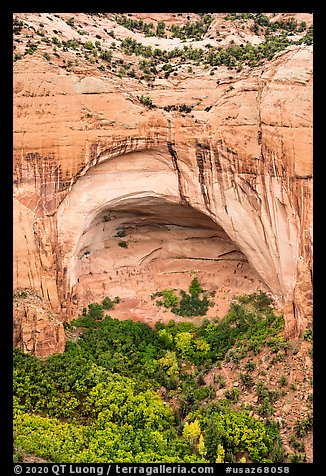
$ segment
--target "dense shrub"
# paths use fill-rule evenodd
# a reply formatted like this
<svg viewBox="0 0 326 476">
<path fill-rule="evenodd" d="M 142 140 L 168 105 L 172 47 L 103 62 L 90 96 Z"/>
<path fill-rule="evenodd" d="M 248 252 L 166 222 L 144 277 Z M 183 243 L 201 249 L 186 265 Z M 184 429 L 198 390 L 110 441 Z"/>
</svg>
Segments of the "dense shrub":
<svg viewBox="0 0 326 476">
<path fill-rule="evenodd" d="M 139 98 L 140 102 L 144 105 L 150 109 L 154 108 L 156 107 L 153 103 L 152 99 L 150 97 L 141 95 Z"/>
<path fill-rule="evenodd" d="M 209 306 L 213 303 L 209 301 L 207 296 L 204 291 L 200 286 L 197 278 L 194 278 L 189 287 L 189 294 L 182 290 L 180 290 L 181 300 L 179 301 L 173 290 L 169 290 L 167 289 L 152 295 L 152 298 L 164 296 L 164 300 L 162 303 L 166 308 L 170 308 L 172 313 L 181 316 L 202 316 L 206 314 Z M 203 298 L 199 298 L 199 294 L 203 294 Z"/>
<path fill-rule="evenodd" d="M 74 18 L 72 17 L 70 18 L 65 22 L 68 24 L 68 25 L 73 27 L 74 25 Z"/>
<path fill-rule="evenodd" d="M 308 415 L 307 417 L 302 419 L 303 420 L 297 420 L 294 427 L 295 433 L 298 437 L 304 437 L 312 429 L 313 425 L 313 419 L 312 415 Z"/>
<path fill-rule="evenodd" d="M 110 51 L 106 50 L 102 50 L 100 54 L 100 58 L 106 61 L 111 61 L 112 57 L 112 53 Z"/>
<path fill-rule="evenodd" d="M 117 295 L 113 300 L 108 296 L 106 296 L 102 302 L 102 308 L 107 310 L 115 308 L 114 307 L 114 305 L 119 303 L 120 301 L 120 299 Z"/>
<path fill-rule="evenodd" d="M 230 310 L 223 320 L 217 325 L 205 320 L 198 332 L 200 336 L 204 337 L 211 347 L 209 355 L 212 360 L 219 360 L 224 358 L 229 349 L 233 348 L 233 356 L 237 350 L 243 358 L 249 351 L 258 354 L 263 346 L 267 344 L 274 336 L 278 336 L 284 326 L 284 319 L 282 315 L 276 315 L 271 306 L 266 304 L 264 299 L 264 310 L 262 310 L 262 299 L 259 294 L 253 294 L 249 296 L 240 297 L 241 305 L 235 301 L 232 304 Z"/>
<path fill-rule="evenodd" d="M 125 15 L 116 15 L 114 19 L 119 24 L 132 31 L 139 31 L 145 33 L 145 36 L 154 36 L 155 34 L 154 26 L 152 22 L 148 23 L 147 23 L 140 19 L 141 20 L 136 20 L 129 18 Z"/>
<path fill-rule="evenodd" d="M 208 364 L 216 359 L 216 353 L 211 351 L 215 343 L 212 334 L 219 335 L 221 325 L 226 339 L 227 328 L 232 333 L 233 325 L 238 322 L 237 339 L 262 330 L 260 318 L 245 320 L 245 306 L 253 306 L 257 297 L 233 310 L 232 326 L 223 328 L 223 321 L 212 323 L 207 318 L 201 327 L 189 322 L 157 323 L 154 329 L 141 322 L 121 321 L 103 315 L 103 307 L 110 307 L 120 300 L 107 297 L 101 303 L 91 303 L 81 317 L 70 324 L 71 329 L 76 326 L 84 330 L 76 342 L 67 342 L 65 353 L 41 360 L 14 349 L 14 431 L 16 454 L 32 454 L 52 462 L 118 462 L 192 462 L 239 461 L 246 453 L 251 461 L 281 461 L 283 456 L 278 429 L 266 420 L 265 424 L 241 412 L 234 412 L 229 409 L 227 400 L 212 404 L 211 400 L 215 399 L 215 387 L 206 384 L 203 376 Z M 260 404 L 272 404 L 278 396 L 261 383 L 256 385 Z M 203 291 L 195 279 L 191 284 L 189 297 L 197 298 Z M 309 419 L 296 425 L 297 433 L 301 435 L 311 427 Z M 272 320 L 269 307 L 260 312 L 272 327 L 277 320 L 276 315 Z M 228 389 L 228 400 L 235 402 L 240 395 L 235 389 Z M 194 420 L 200 433 L 196 438 L 190 438 Z M 189 362 L 197 371 L 189 371 Z M 265 411 L 264 416 L 268 416 L 271 412 Z"/>
<path fill-rule="evenodd" d="M 180 27 L 174 24 L 172 24 L 170 28 L 173 37 L 179 38 L 183 40 L 188 39 L 192 39 L 199 40 L 203 39 L 204 36 L 208 30 L 213 20 L 212 15 L 205 15 L 198 21 L 192 22 L 188 21 L 184 26 Z"/>
<path fill-rule="evenodd" d="M 92 41 L 88 40 L 83 44 L 84 49 L 89 50 L 93 50 L 95 47 Z"/>
<path fill-rule="evenodd" d="M 264 424 L 255 418 L 251 418 L 244 412 L 236 412 L 232 410 L 226 410 L 222 411 L 214 409 L 214 404 L 208 407 L 206 411 L 200 410 L 194 413 L 192 418 L 198 418 L 201 427 L 204 431 L 204 439 L 207 452 L 206 458 L 211 462 L 215 462 L 218 455 L 218 449 L 220 445 L 223 448 L 225 456 L 225 462 L 230 462 L 230 458 L 237 456 L 239 460 L 242 455 L 247 454 L 250 460 L 254 462 L 271 462 L 270 455 L 280 449 L 280 442 L 277 424 L 272 425 Z M 282 461 L 283 455 L 281 450 L 279 457 L 278 461 Z"/>
<path fill-rule="evenodd" d="M 170 111 L 177 111 L 186 113 L 190 113 L 192 110 L 192 106 L 189 106 L 185 104 L 180 104 L 182 105 L 168 105 L 163 107 L 164 110 L 169 112 Z"/>
</svg>

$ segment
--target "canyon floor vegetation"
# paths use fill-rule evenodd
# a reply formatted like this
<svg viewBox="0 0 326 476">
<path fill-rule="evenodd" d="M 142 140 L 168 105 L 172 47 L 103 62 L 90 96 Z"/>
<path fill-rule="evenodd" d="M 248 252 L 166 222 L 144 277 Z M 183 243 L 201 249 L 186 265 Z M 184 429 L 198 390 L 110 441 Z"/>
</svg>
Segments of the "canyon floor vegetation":
<svg viewBox="0 0 326 476">
<path fill-rule="evenodd" d="M 272 375 L 274 366 L 287 360 L 293 343 L 283 338 L 284 318 L 276 312 L 269 297 L 261 292 L 236 298 L 223 320 L 193 317 L 184 322 L 157 323 L 154 328 L 138 321 L 113 319 L 106 313 L 120 302 L 119 298 L 106 297 L 101 303 L 91 303 L 78 319 L 66 325 L 66 331 L 70 337 L 64 353 L 41 359 L 14 349 L 14 418 L 15 460 L 20 461 L 29 455 L 51 462 L 268 462 L 305 462 L 305 439 L 312 429 L 311 411 L 288 428 L 288 446 L 293 449 L 287 452 L 282 437 L 282 422 L 277 417 L 277 403 L 291 391 L 289 377 L 283 374 L 273 386 L 267 379 L 262 359 L 268 364 Z M 165 307 L 177 306 L 178 300 L 173 290 L 166 290 L 153 298 L 163 296 Z M 189 286 L 189 297 L 198 297 L 204 291 L 195 278 Z M 312 336 L 308 334 L 302 341 L 311 346 Z M 230 374 L 237 376 L 230 381 Z"/>
<path fill-rule="evenodd" d="M 13 14 L 14 124 L 13 171 L 14 198 L 13 319 L 14 462 L 61 463 L 312 463 L 313 391 L 312 221 L 313 215 L 313 13 L 38 13 Z"/>
</svg>

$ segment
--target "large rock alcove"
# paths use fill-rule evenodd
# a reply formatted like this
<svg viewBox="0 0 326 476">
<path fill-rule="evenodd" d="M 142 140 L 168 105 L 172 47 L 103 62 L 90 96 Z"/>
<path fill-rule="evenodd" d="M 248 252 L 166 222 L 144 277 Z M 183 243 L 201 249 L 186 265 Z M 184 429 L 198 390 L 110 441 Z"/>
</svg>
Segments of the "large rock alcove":
<svg viewBox="0 0 326 476">
<path fill-rule="evenodd" d="M 43 355 L 64 350 L 63 322 L 77 317 L 82 307 L 107 295 L 123 298 L 115 317 L 130 317 L 145 320 L 165 318 L 150 300 L 150 294 L 167 286 L 186 290 L 195 273 L 206 290 L 216 290 L 216 306 L 208 310 L 214 315 L 223 315 L 232 296 L 261 289 L 271 292 L 277 306 L 285 313 L 287 336 L 299 336 L 311 321 L 312 275 L 312 194 L 311 47 L 301 45 L 281 53 L 263 68 L 242 73 L 230 79 L 228 71 L 219 71 L 219 80 L 211 76 L 199 79 L 186 77 L 178 84 L 170 83 L 151 90 L 156 109 L 146 108 L 137 98 L 148 93 L 141 84 L 136 91 L 128 82 L 98 73 L 94 76 L 66 72 L 58 74 L 57 69 L 40 58 L 29 57 L 15 64 L 14 236 L 14 289 L 19 291 L 15 320 L 17 339 L 25 350 Z M 201 102 L 188 114 L 164 110 L 165 106 L 198 96 Z M 28 309 L 33 303 L 37 308 L 35 318 L 32 323 Z M 30 302 L 21 303 L 24 289 L 28 289 Z M 128 244 L 126 249 L 118 244 L 124 241 Z"/>
<path fill-rule="evenodd" d="M 208 291 L 216 291 L 215 306 L 209 314 L 222 316 L 227 310 L 230 300 L 235 293 L 252 292 L 258 289 L 268 289 L 253 270 L 244 254 L 218 223 L 200 210 L 200 202 L 189 205 L 180 195 L 180 179 L 169 156 L 157 151 L 147 152 L 136 152 L 104 161 L 88 170 L 76 183 L 58 209 L 58 232 L 60 249 L 63 255 L 65 302 L 69 302 L 68 315 L 92 302 L 102 300 L 106 295 L 122 297 L 118 312 L 119 318 L 130 317 L 148 322 L 170 319 L 171 315 L 155 308 L 150 298 L 151 294 L 165 288 L 186 289 L 195 274 Z"/>
</svg>

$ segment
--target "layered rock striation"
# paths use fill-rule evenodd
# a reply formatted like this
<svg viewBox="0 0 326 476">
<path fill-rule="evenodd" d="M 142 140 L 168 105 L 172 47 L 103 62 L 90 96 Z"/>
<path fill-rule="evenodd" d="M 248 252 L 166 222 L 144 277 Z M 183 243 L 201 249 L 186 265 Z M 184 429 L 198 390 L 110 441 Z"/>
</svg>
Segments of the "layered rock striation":
<svg viewBox="0 0 326 476">
<path fill-rule="evenodd" d="M 29 288 L 38 293 L 61 322 L 76 316 L 83 305 L 115 292 L 130 301 L 140 292 L 137 318 L 144 316 L 154 318 L 145 297 L 159 287 L 184 285 L 192 272 L 198 273 L 209 289 L 222 289 L 221 295 L 264 289 L 271 293 L 279 306 L 285 311 L 287 336 L 298 336 L 311 321 L 312 286 L 312 46 L 291 46 L 261 67 L 231 75 L 225 67 L 215 77 L 185 75 L 177 80 L 159 81 L 149 92 L 156 109 L 146 108 L 139 100 L 140 95 L 149 94 L 146 87 L 127 78 L 122 81 L 111 73 L 63 71 L 39 57 L 25 57 L 14 65 L 14 288 Z M 163 110 L 164 105 L 181 102 L 195 105 L 191 114 Z M 57 345 L 48 345 L 48 353 L 63 350 L 58 338 Z M 128 243 L 126 250 L 118 245 L 119 239 Z"/>
<path fill-rule="evenodd" d="M 65 335 L 62 323 L 57 316 L 52 310 L 48 302 L 29 289 L 16 289 L 14 293 L 14 316 L 15 316 L 13 328 L 13 344 L 18 347 L 24 352 L 32 353 L 40 357 L 48 356 L 50 354 L 63 352 L 65 348 Z"/>
</svg>

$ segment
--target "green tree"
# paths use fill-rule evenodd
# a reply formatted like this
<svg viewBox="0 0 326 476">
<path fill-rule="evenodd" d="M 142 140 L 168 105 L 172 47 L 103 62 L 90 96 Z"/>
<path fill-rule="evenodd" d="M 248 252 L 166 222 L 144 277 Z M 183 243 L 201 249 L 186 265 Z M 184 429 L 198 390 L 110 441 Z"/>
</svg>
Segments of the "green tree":
<svg viewBox="0 0 326 476">
<path fill-rule="evenodd" d="M 167 375 L 171 377 L 177 377 L 179 373 L 179 368 L 178 361 L 176 355 L 176 353 L 174 352 L 167 351 L 163 357 L 158 360 L 159 365 L 161 365 L 166 372 Z"/>
<path fill-rule="evenodd" d="M 108 310 L 113 309 L 115 304 L 109 296 L 107 296 L 103 299 L 102 304 L 102 308 Z"/>
<path fill-rule="evenodd" d="M 200 425 L 198 420 L 193 421 L 195 422 L 186 422 L 183 431 L 183 435 L 193 446 L 199 438 L 201 433 L 201 430 Z"/>
<path fill-rule="evenodd" d="M 178 333 L 175 337 L 175 345 L 177 350 L 180 354 L 182 358 L 187 359 L 191 358 L 193 356 L 194 352 L 194 340 L 192 334 L 191 334 L 187 332 L 180 332 L 182 333 Z"/>
<path fill-rule="evenodd" d="M 189 287 L 189 291 L 190 295 L 194 297 L 198 297 L 199 293 L 200 293 L 203 291 L 200 285 L 199 284 L 198 279 L 196 276 L 191 282 L 190 286 Z"/>
<path fill-rule="evenodd" d="M 108 50 L 102 50 L 100 54 L 100 58 L 106 61 L 110 62 L 112 58 L 112 53 Z"/>
<path fill-rule="evenodd" d="M 74 18 L 72 17 L 70 18 L 65 22 L 70 26 L 73 27 L 74 25 Z"/>
<path fill-rule="evenodd" d="M 88 50 L 93 50 L 94 48 L 94 44 L 91 42 L 93 41 L 87 40 L 83 45 L 84 48 Z"/>
<path fill-rule="evenodd" d="M 198 452 L 203 458 L 207 453 L 204 441 L 204 437 L 203 434 L 200 434 L 198 445 Z"/>
<path fill-rule="evenodd" d="M 163 21 L 159 21 L 157 25 L 156 32 L 156 36 L 160 37 L 163 36 L 164 36 L 165 32 L 165 22 Z"/>
<path fill-rule="evenodd" d="M 88 305 L 89 315 L 95 319 L 98 320 L 103 318 L 103 308 L 101 304 L 96 303 L 92 303 Z"/>
</svg>

